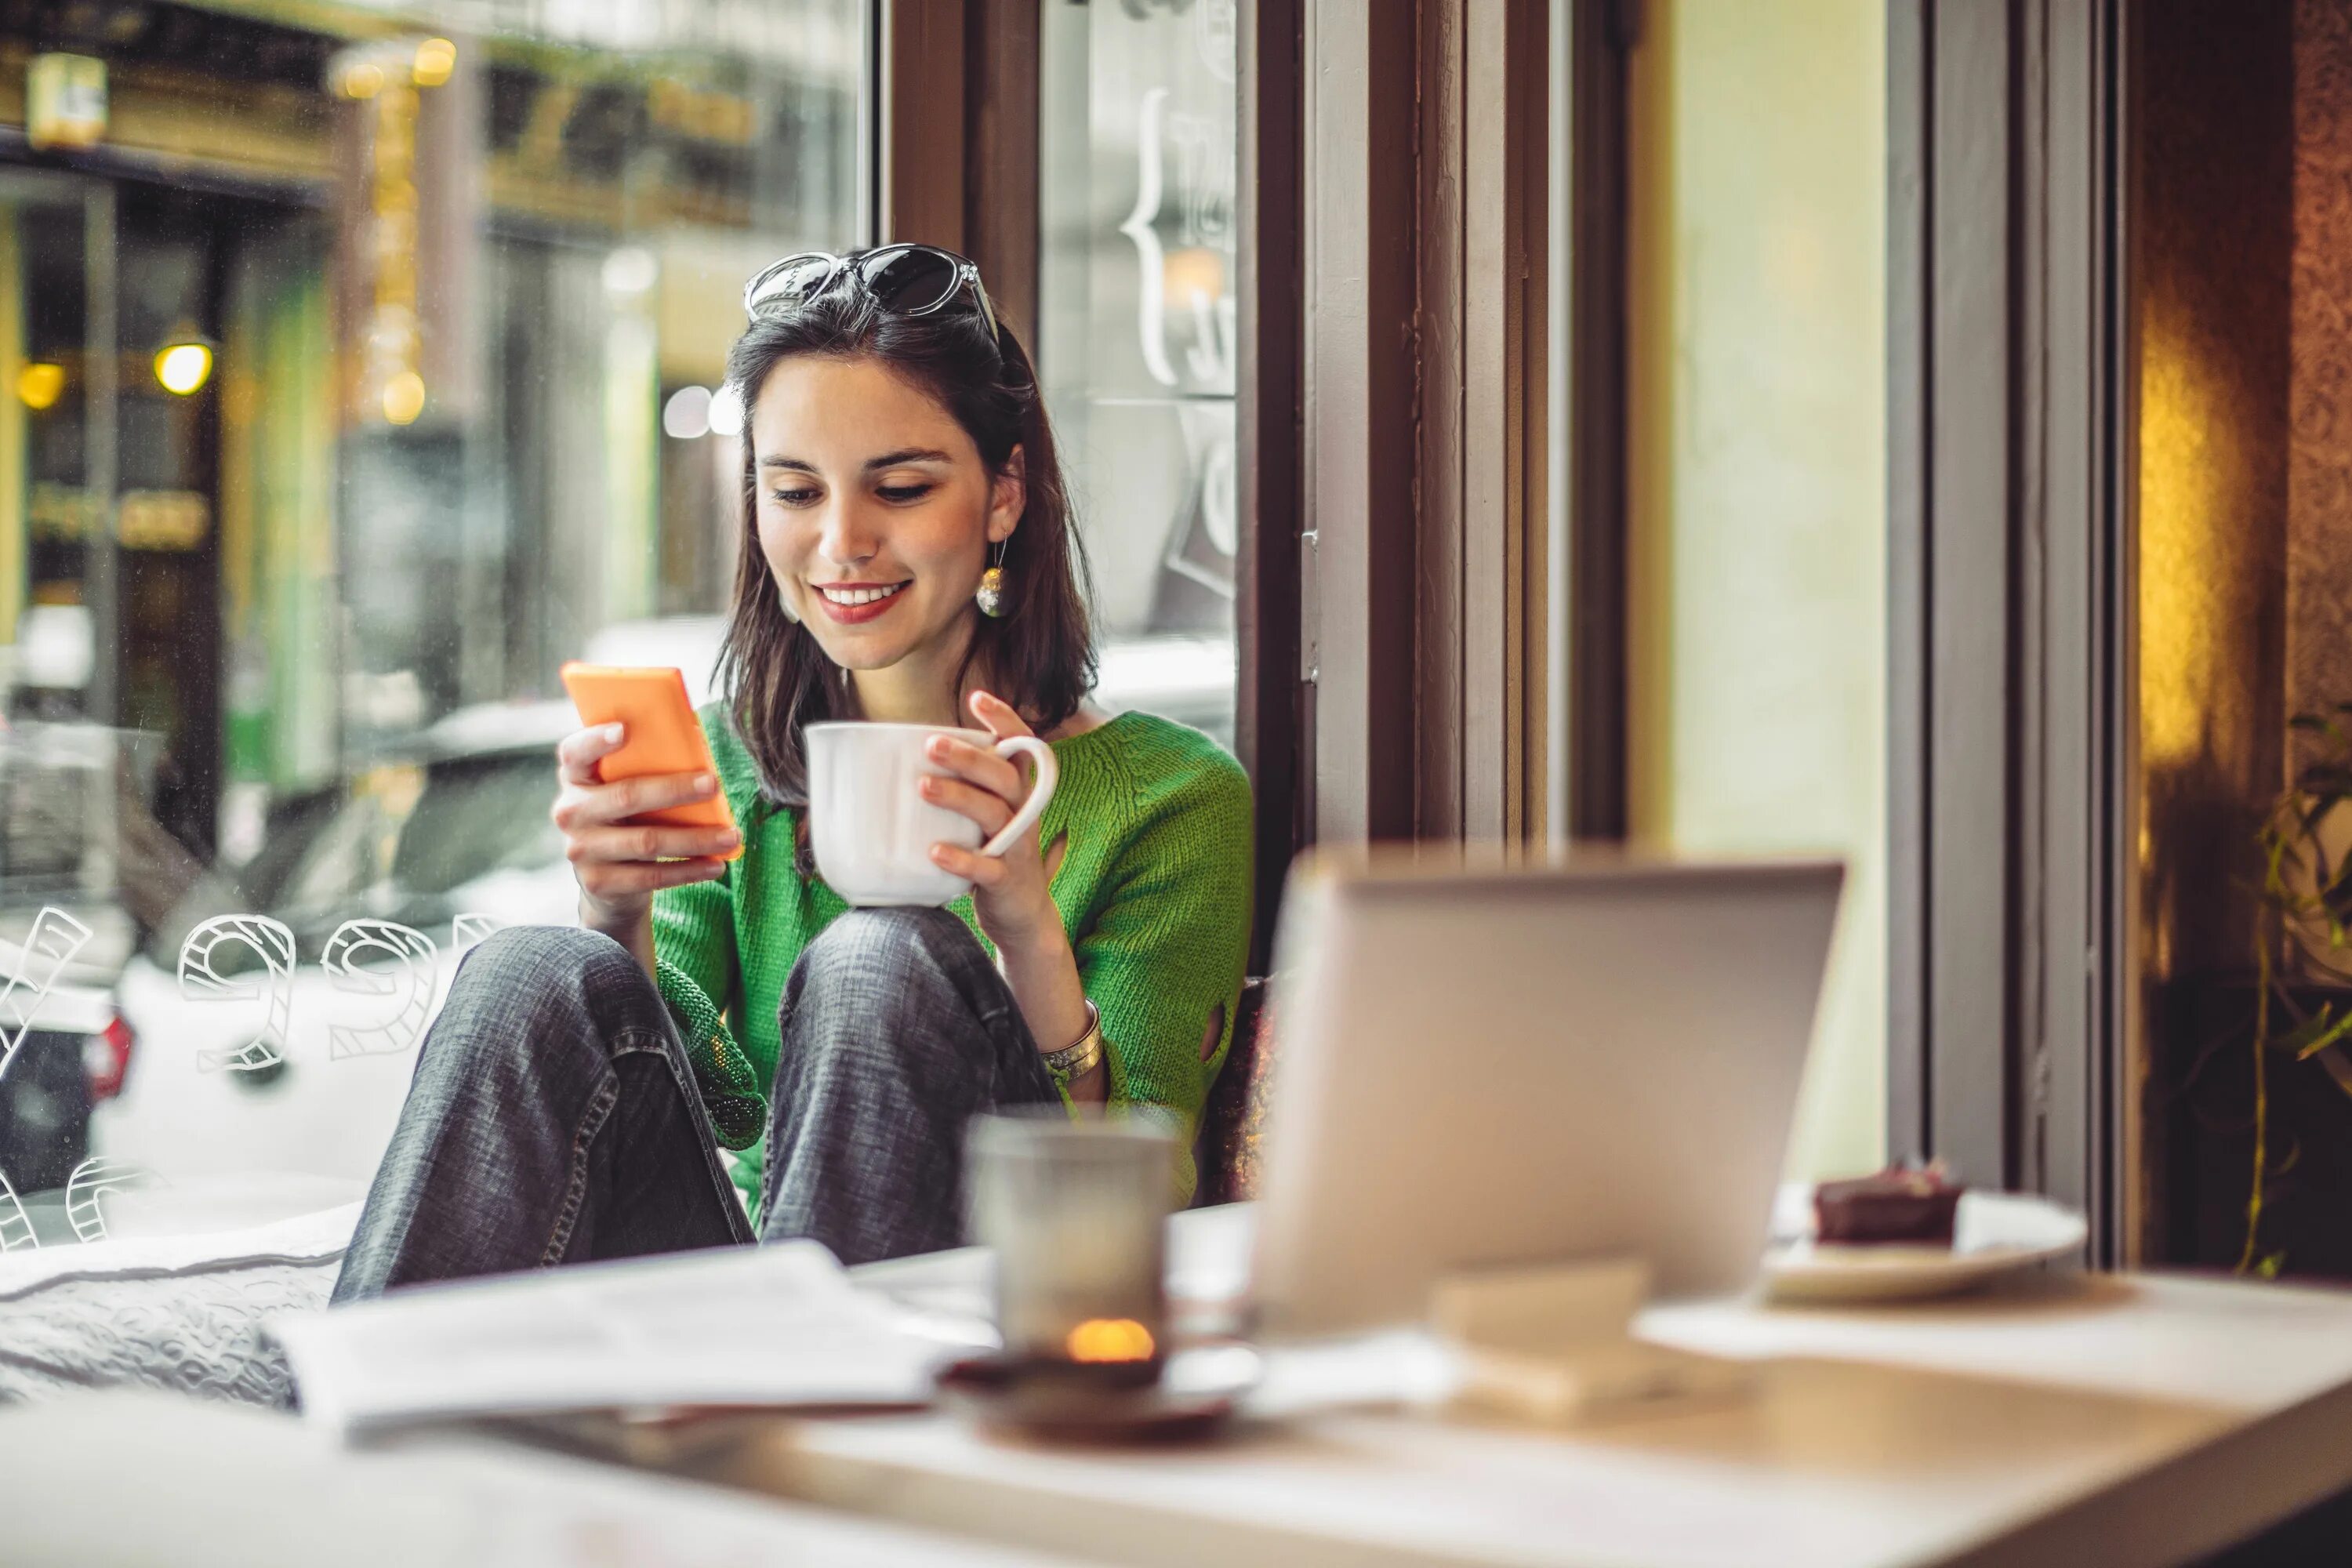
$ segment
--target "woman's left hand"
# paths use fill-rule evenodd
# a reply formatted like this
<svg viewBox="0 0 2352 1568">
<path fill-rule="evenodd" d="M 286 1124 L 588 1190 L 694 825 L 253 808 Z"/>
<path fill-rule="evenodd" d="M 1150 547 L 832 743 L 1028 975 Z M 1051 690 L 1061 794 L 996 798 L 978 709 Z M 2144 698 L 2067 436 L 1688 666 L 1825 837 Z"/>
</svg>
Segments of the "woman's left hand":
<svg viewBox="0 0 2352 1568">
<path fill-rule="evenodd" d="M 942 869 L 972 882 L 975 912 L 982 929 L 1000 950 L 1016 951 L 1066 941 L 1057 907 L 1053 902 L 1037 826 L 1033 826 L 998 858 L 944 842 L 932 846 L 931 858 Z M 1029 793 L 1029 783 L 1020 764 L 976 743 L 940 735 L 929 742 L 928 755 L 952 777 L 924 776 L 918 784 L 924 799 L 974 820 L 985 844 L 1010 822 Z M 1013 708 L 986 692 L 974 691 L 968 703 L 975 719 L 999 739 L 1034 734 Z"/>
</svg>

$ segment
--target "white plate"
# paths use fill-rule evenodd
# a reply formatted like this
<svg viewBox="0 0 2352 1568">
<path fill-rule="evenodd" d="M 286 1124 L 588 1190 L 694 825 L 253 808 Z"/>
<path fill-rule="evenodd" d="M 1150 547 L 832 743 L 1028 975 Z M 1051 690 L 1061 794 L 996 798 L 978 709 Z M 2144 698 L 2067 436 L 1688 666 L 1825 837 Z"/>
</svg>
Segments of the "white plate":
<svg viewBox="0 0 2352 1568">
<path fill-rule="evenodd" d="M 2078 1255 L 2088 1236 L 2084 1216 L 2038 1195 L 1970 1192 L 1961 1195 L 1952 1247 L 1819 1245 L 1807 1234 L 1778 1242 L 1767 1251 L 1761 1272 L 1768 1299 L 1786 1302 L 1856 1302 L 1922 1300 L 1968 1291 L 2000 1277 Z M 1794 1184 L 1782 1191 L 1776 1217 L 1776 1235 L 1811 1229 L 1811 1187 Z"/>
</svg>

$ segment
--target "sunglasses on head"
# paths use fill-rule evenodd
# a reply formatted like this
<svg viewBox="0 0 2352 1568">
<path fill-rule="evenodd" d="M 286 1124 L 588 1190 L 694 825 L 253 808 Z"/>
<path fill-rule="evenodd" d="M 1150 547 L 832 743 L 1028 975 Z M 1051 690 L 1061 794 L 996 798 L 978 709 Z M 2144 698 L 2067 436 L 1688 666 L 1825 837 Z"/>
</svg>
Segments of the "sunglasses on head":
<svg viewBox="0 0 2352 1568">
<path fill-rule="evenodd" d="M 952 252 L 924 244 L 900 243 L 844 257 L 823 251 L 803 252 L 782 258 L 761 271 L 745 286 L 744 309 L 754 322 L 773 313 L 798 308 L 825 294 L 845 279 L 887 311 L 906 316 L 926 316 L 945 309 L 968 289 L 992 342 L 997 338 L 997 321 L 976 264 Z"/>
</svg>

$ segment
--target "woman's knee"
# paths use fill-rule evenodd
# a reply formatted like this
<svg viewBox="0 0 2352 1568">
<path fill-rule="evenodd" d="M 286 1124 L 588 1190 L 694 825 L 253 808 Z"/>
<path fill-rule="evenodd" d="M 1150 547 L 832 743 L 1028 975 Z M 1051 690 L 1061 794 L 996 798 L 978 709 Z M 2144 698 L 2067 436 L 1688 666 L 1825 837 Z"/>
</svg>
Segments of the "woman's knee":
<svg viewBox="0 0 2352 1568">
<path fill-rule="evenodd" d="M 561 1037 L 589 1039 L 600 1031 L 593 1026 L 623 1024 L 633 1013 L 658 1011 L 659 996 L 633 954 L 610 937 L 577 927 L 521 926 L 499 929 L 468 952 L 461 962 L 428 1042 L 464 1038 L 469 1048 L 544 1053 Z"/>
<path fill-rule="evenodd" d="M 636 961 L 621 944 L 607 935 L 578 927 L 527 925 L 499 928 L 468 951 L 461 961 L 454 984 L 494 984 L 506 993 L 519 986 L 600 979 L 637 969 Z"/>
<path fill-rule="evenodd" d="M 798 1064 L 871 1055 L 895 1077 L 925 1076 L 932 1067 L 925 1042 L 969 1041 L 974 1027 L 985 1027 L 989 1014 L 1013 1005 L 1001 976 L 969 925 L 945 910 L 920 908 L 855 909 L 839 917 L 806 946 L 782 996 L 778 1026 L 789 1042 L 787 1056 Z M 970 1049 L 941 1047 L 949 1056 L 971 1056 Z"/>
<path fill-rule="evenodd" d="M 986 953 L 966 922 L 944 909 L 916 907 L 853 908 L 835 919 L 806 946 L 799 963 L 803 985 L 916 986 L 954 982 L 966 965 L 988 963 Z"/>
</svg>

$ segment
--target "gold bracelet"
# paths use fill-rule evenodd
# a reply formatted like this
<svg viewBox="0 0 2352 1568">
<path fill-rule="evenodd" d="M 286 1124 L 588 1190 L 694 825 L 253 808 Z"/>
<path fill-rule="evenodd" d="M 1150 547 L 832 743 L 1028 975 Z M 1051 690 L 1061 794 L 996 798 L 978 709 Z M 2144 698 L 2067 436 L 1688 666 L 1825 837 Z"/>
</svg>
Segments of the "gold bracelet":
<svg viewBox="0 0 2352 1568">
<path fill-rule="evenodd" d="M 1092 1070 L 1103 1058 L 1103 1046 L 1099 1012 L 1090 999 L 1085 1003 L 1088 1023 L 1078 1038 L 1070 1045 L 1044 1056 L 1044 1064 L 1057 1081 L 1066 1082 Z"/>
</svg>

